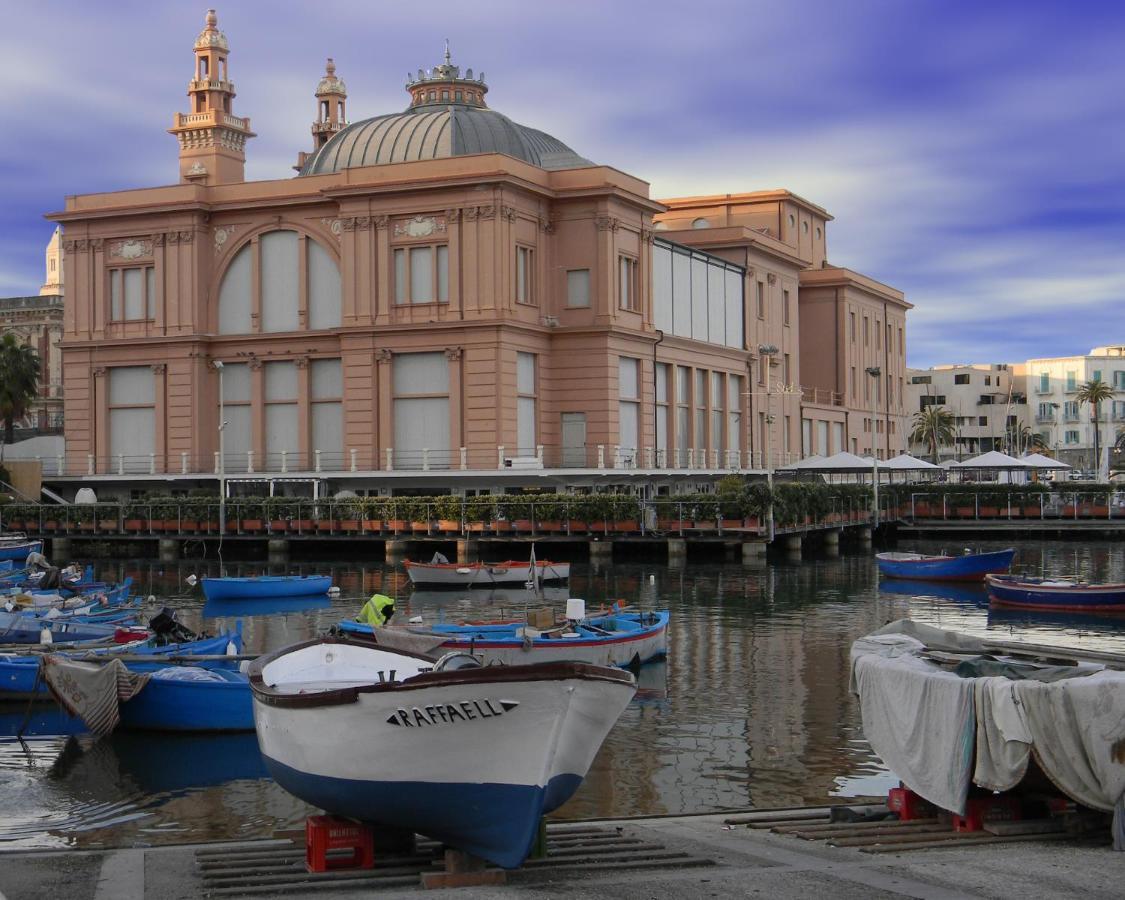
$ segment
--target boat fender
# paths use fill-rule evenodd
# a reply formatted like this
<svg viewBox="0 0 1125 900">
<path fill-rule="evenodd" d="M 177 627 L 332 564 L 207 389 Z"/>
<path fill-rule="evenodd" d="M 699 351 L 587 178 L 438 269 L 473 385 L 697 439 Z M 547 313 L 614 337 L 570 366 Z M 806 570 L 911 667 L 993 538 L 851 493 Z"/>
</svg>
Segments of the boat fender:
<svg viewBox="0 0 1125 900">
<path fill-rule="evenodd" d="M 190 574 L 185 578 L 185 582 L 190 586 L 195 586 L 198 580 L 196 574 Z"/>
<path fill-rule="evenodd" d="M 155 606 L 157 601 L 155 595 L 151 594 L 147 596 L 147 601 L 146 601 L 149 606 Z"/>
<path fill-rule="evenodd" d="M 238 649 L 236 645 L 233 640 L 229 640 L 226 646 L 225 651 L 226 656 L 238 656 Z"/>
<path fill-rule="evenodd" d="M 468 574 L 472 574 L 472 569 L 468 567 L 460 567 L 455 571 L 459 574 L 467 575 Z"/>
<path fill-rule="evenodd" d="M 342 592 L 338 586 L 331 586 L 327 593 L 331 596 L 337 596 Z"/>
<path fill-rule="evenodd" d="M 422 624 L 424 620 L 421 615 L 417 615 L 412 617 L 408 620 L 410 624 Z"/>
<path fill-rule="evenodd" d="M 49 645 L 53 643 L 53 636 L 49 626 L 43 626 L 40 633 L 40 644 Z"/>
<path fill-rule="evenodd" d="M 4 609 L 8 612 L 12 612 L 15 607 L 10 599 L 4 604 Z"/>
</svg>

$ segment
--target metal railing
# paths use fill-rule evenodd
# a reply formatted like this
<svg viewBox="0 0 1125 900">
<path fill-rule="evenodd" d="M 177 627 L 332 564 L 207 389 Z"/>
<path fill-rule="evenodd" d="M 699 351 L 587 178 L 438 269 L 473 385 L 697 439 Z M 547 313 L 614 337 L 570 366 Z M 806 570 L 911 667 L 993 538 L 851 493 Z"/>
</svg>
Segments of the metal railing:
<svg viewBox="0 0 1125 900">
<path fill-rule="evenodd" d="M 910 494 L 909 506 L 900 506 L 900 514 L 913 520 L 986 521 L 1013 520 L 1125 520 L 1125 491 L 1101 492 L 1013 493 L 967 494 L 961 497 L 923 492 Z"/>
</svg>

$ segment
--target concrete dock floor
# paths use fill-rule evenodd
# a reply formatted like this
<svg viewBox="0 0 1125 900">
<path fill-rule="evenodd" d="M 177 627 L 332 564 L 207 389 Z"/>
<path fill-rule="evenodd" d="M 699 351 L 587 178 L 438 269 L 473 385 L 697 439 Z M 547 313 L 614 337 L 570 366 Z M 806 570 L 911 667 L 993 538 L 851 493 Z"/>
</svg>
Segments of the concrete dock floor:
<svg viewBox="0 0 1125 900">
<path fill-rule="evenodd" d="M 517 872 L 504 887 L 455 889 L 464 898 L 650 898 L 673 897 L 677 900 L 732 897 L 809 898 L 830 897 L 837 900 L 909 897 L 948 900 L 955 898 L 1120 898 L 1125 884 L 1125 853 L 1114 853 L 1104 841 L 1039 841 L 905 851 L 870 855 L 855 849 L 723 824 L 726 814 L 629 820 L 598 825 L 666 848 L 715 861 L 713 866 L 583 870 L 580 866 Z M 99 851 L 0 852 L 0 892 L 9 900 L 182 900 L 210 896 L 195 855 L 201 844 Z M 337 882 L 294 889 L 276 886 L 242 894 L 251 897 L 276 896 L 332 899 L 419 897 L 421 887 L 351 887 Z M 279 845 L 261 841 L 214 845 L 248 850 Z"/>
</svg>

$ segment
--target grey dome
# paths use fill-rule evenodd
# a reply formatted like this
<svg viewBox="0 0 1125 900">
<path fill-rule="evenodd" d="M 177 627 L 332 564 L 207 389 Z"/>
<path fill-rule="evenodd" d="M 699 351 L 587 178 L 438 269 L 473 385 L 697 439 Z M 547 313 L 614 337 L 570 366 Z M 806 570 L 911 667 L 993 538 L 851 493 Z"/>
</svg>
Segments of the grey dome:
<svg viewBox="0 0 1125 900">
<path fill-rule="evenodd" d="M 429 104 L 399 113 L 380 116 L 354 123 L 341 130 L 324 146 L 308 159 L 300 175 L 333 173 L 349 168 L 487 153 L 505 154 L 547 170 L 578 168 L 594 165 L 551 135 L 516 123 L 493 109 L 452 104 Z"/>
</svg>

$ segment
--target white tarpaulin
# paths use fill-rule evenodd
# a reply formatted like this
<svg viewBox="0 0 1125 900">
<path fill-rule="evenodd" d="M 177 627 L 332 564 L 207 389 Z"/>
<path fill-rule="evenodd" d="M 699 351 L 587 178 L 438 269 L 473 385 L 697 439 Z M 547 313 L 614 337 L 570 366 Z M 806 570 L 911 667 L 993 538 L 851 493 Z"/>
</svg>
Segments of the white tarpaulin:
<svg viewBox="0 0 1125 900">
<path fill-rule="evenodd" d="M 925 649 L 973 656 L 986 648 L 979 640 L 901 620 L 855 642 L 852 648 L 852 686 L 860 698 L 864 732 L 874 751 L 913 791 L 946 810 L 962 812 L 969 781 L 994 791 L 1012 788 L 1024 775 L 1031 755 L 1054 784 L 1071 799 L 1092 808 L 1114 812 L 1115 848 L 1121 850 L 1125 827 L 1125 672 L 1079 662 L 1062 680 L 1048 681 L 1000 676 L 962 677 L 924 657 Z"/>
</svg>

